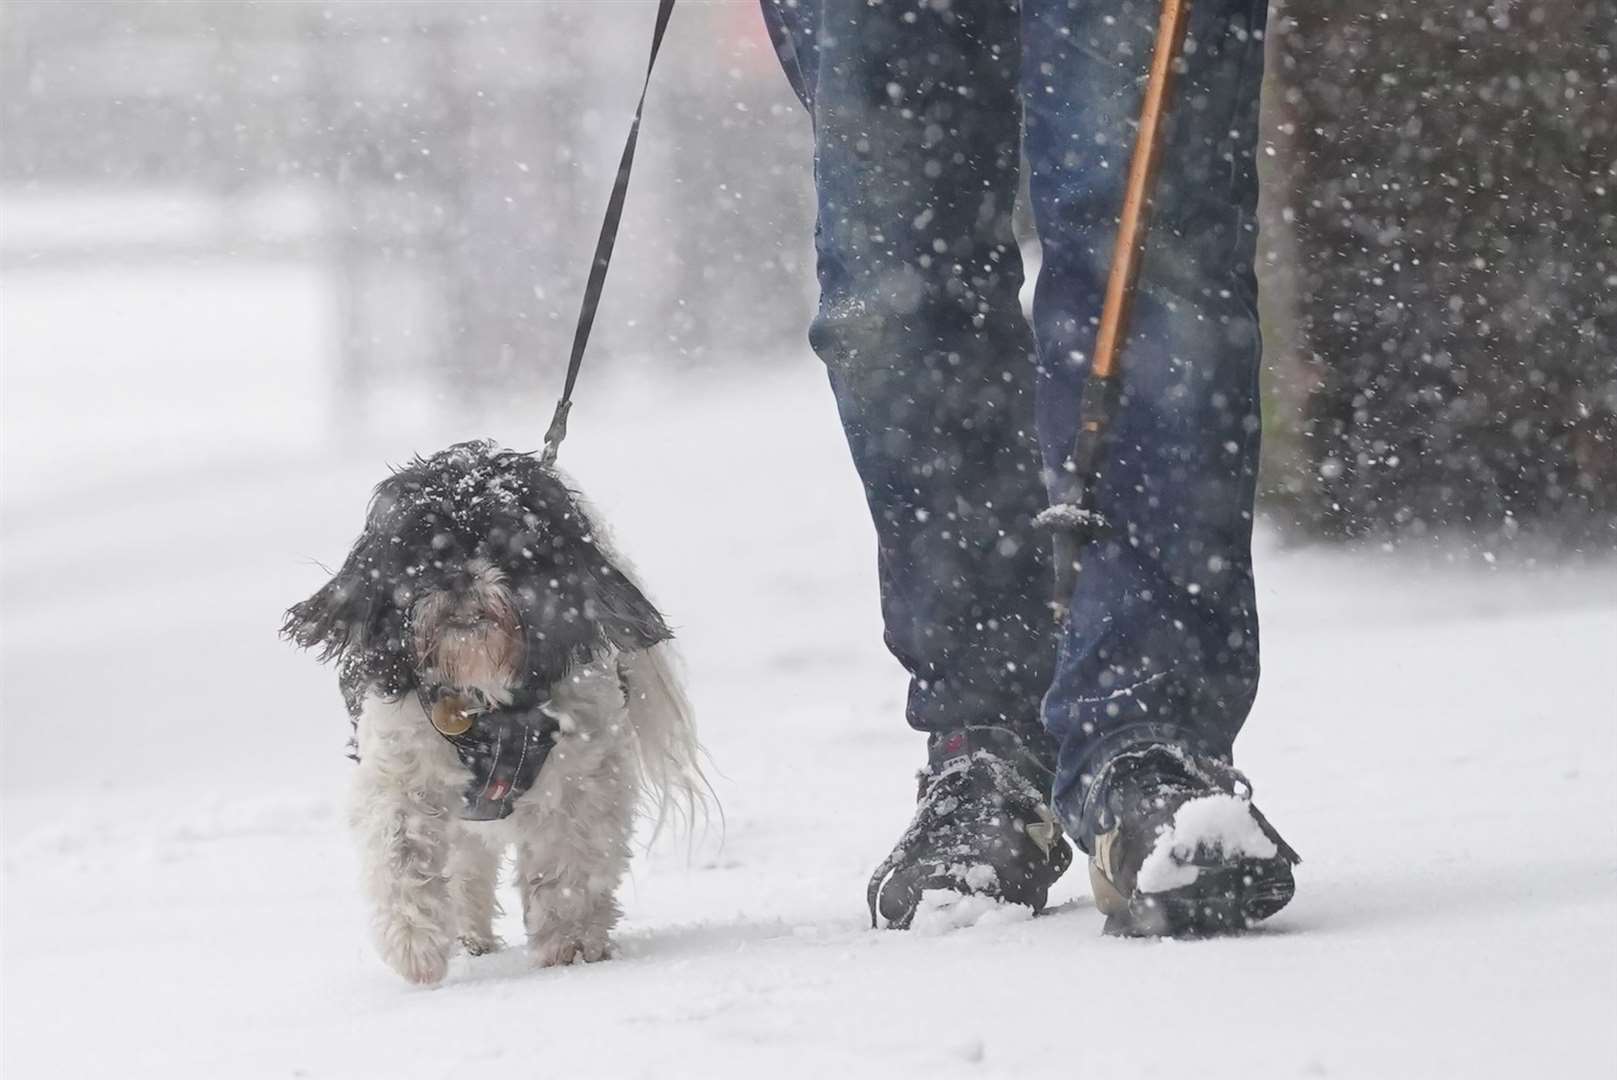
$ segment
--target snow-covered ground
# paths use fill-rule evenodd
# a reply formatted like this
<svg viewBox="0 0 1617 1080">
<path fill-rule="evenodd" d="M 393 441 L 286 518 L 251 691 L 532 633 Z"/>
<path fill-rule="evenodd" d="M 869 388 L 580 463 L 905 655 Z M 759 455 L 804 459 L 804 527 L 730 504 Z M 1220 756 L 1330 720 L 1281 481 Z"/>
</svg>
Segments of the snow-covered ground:
<svg viewBox="0 0 1617 1080">
<path fill-rule="evenodd" d="M 863 884 L 907 819 L 922 742 L 901 722 L 902 677 L 880 646 L 870 530 L 818 369 L 806 353 L 756 376 L 586 377 L 564 461 L 608 516 L 678 628 L 725 821 L 692 839 L 665 837 L 634 868 L 618 960 L 589 968 L 531 971 L 521 949 L 457 962 L 439 990 L 406 987 L 370 953 L 342 816 L 347 725 L 331 674 L 274 637 L 280 611 L 313 589 L 356 532 L 365 495 L 387 461 L 473 433 L 532 448 L 549 410 L 540 402 L 473 430 L 401 429 L 324 450 L 272 375 L 276 350 L 312 347 L 320 294 L 271 274 L 239 279 L 268 309 L 191 294 L 142 338 L 74 324 L 60 284 L 7 280 L 3 551 L 3 1062 L 5 1077 L 460 1077 L 487 1072 L 531 1076 L 1594 1077 L 1617 1069 L 1610 1023 L 1617 1001 L 1617 565 L 1454 561 L 1441 552 L 1287 550 L 1265 533 L 1259 569 L 1266 644 L 1264 692 L 1238 749 L 1263 807 L 1304 855 L 1297 901 L 1263 931 L 1235 940 L 1154 943 L 1103 938 L 1080 871 L 1063 881 L 1045 918 L 1003 911 L 937 934 L 870 931 Z M 99 372 L 158 353 L 160 343 L 183 374 L 167 381 Z"/>
</svg>

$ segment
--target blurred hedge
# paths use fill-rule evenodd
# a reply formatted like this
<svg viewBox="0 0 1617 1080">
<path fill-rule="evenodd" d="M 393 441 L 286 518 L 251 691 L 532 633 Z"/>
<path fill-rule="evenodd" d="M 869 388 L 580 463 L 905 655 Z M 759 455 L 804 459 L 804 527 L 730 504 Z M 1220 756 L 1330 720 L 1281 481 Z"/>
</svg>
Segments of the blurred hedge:
<svg viewBox="0 0 1617 1080">
<path fill-rule="evenodd" d="M 1538 533 L 1575 546 L 1610 547 L 1617 538 L 1617 5 L 1605 0 L 1396 5 L 1360 0 L 1293 3 L 1277 8 L 1271 31 L 1271 132 L 1283 165 L 1271 188 L 1267 213 L 1269 277 L 1288 293 L 1269 397 L 1281 413 L 1270 487 L 1302 528 L 1323 537 L 1463 531 L 1486 539 Z"/>
</svg>

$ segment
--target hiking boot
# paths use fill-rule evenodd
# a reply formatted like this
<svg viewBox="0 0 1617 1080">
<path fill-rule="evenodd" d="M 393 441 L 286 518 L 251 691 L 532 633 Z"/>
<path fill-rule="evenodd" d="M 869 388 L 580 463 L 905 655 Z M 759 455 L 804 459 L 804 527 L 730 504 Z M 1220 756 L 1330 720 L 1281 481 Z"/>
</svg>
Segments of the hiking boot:
<svg viewBox="0 0 1617 1080">
<path fill-rule="evenodd" d="M 1101 769 L 1090 789 L 1086 825 L 1094 830 L 1090 874 L 1096 908 L 1107 916 L 1106 933 L 1123 936 L 1196 936 L 1244 930 L 1282 909 L 1295 893 L 1292 866 L 1302 860 L 1251 802 L 1251 785 L 1241 773 L 1219 760 L 1194 755 L 1175 745 L 1155 744 L 1119 753 Z"/>
<path fill-rule="evenodd" d="M 931 735 L 929 742 L 929 765 L 919 776 L 918 805 L 911 825 L 871 879 L 867 893 L 873 926 L 908 929 L 926 891 L 945 890 L 969 896 L 979 895 L 1031 907 L 1036 912 L 1044 908 L 1049 888 L 1071 864 L 1072 852 L 1046 800 L 1053 776 L 1010 730 L 993 727 L 973 727 Z"/>
</svg>

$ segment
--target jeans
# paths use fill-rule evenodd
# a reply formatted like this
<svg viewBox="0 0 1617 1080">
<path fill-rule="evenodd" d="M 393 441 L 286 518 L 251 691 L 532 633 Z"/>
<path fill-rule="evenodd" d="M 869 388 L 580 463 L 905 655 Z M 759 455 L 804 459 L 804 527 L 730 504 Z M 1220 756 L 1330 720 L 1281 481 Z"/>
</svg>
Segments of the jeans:
<svg viewBox="0 0 1617 1080">
<path fill-rule="evenodd" d="M 1031 525 L 1072 442 L 1102 300 L 1159 7 L 1129 0 L 762 0 L 786 75 L 814 121 L 819 305 L 809 339 L 825 365 L 876 528 L 886 644 L 911 674 L 908 722 L 930 733 L 972 724 L 1009 727 L 1055 767 L 1053 804 L 1071 835 L 1088 847 L 1085 801 L 1093 775 L 1113 754 L 1143 742 L 1167 741 L 1226 760 L 1257 691 L 1258 635 L 1250 547 L 1259 437 L 1255 154 L 1267 0 L 1196 0 L 1166 126 L 1150 236 L 1122 358 L 1122 389 L 1092 503 L 1110 524 L 1084 551 L 1065 626 L 1051 622 L 1049 538 Z M 1018 300 L 1024 272 L 1010 222 L 1024 158 L 1042 258 L 1029 326 Z"/>
</svg>

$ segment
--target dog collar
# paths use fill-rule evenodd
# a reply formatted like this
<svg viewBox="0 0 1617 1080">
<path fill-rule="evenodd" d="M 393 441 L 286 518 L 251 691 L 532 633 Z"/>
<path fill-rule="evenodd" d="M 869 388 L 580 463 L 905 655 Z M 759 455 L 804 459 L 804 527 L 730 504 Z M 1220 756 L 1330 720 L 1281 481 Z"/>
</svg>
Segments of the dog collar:
<svg viewBox="0 0 1617 1080">
<path fill-rule="evenodd" d="M 463 790 L 460 817 L 465 820 L 500 820 L 510 815 L 516 799 L 530 789 L 556 741 L 559 723 L 543 710 L 544 703 L 524 707 L 523 703 L 501 708 L 492 708 L 480 694 L 439 689 L 419 692 L 422 704 L 435 729 L 455 750 L 462 764 L 472 772 L 472 779 Z"/>
</svg>

